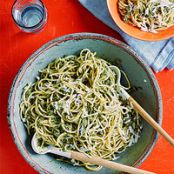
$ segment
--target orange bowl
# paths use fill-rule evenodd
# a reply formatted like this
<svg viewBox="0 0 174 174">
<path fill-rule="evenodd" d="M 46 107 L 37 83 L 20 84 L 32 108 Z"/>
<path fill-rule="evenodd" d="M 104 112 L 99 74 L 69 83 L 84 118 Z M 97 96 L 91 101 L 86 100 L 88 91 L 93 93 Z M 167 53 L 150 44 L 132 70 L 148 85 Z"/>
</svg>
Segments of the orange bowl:
<svg viewBox="0 0 174 174">
<path fill-rule="evenodd" d="M 133 37 L 141 40 L 150 41 L 157 41 L 167 39 L 174 36 L 174 26 L 171 27 L 164 30 L 158 31 L 158 33 L 145 32 L 136 27 L 126 23 L 122 20 L 118 9 L 118 0 L 107 0 L 107 3 L 109 11 L 113 19 L 119 28 L 129 35 Z"/>
</svg>

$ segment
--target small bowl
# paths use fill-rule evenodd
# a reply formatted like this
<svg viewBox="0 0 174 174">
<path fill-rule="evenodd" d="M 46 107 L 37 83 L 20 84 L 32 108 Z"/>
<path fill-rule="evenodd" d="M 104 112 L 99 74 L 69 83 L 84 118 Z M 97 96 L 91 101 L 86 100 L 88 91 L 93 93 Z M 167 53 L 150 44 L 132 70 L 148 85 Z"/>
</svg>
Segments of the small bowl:
<svg viewBox="0 0 174 174">
<path fill-rule="evenodd" d="M 147 32 L 143 31 L 136 27 L 126 23 L 121 19 L 121 16 L 118 9 L 118 0 L 107 0 L 107 4 L 110 14 L 115 22 L 119 28 L 129 35 L 133 37 L 141 40 L 150 41 L 158 41 L 170 38 L 174 36 L 174 26 L 171 27 L 160 31 L 157 32 L 159 33 L 155 33 Z"/>
<path fill-rule="evenodd" d="M 20 118 L 19 109 L 19 104 L 21 101 L 21 97 L 23 90 L 27 83 L 34 82 L 39 70 L 45 67 L 56 58 L 72 54 L 79 54 L 81 49 L 88 48 L 92 51 L 96 51 L 98 56 L 109 61 L 113 64 L 118 65 L 127 74 L 130 81 L 135 90 L 131 94 L 156 121 L 161 124 L 162 116 L 162 104 L 160 91 L 156 80 L 151 70 L 139 56 L 127 45 L 117 40 L 110 37 L 98 34 L 84 33 L 79 33 L 65 36 L 51 41 L 43 46 L 30 56 L 30 57 L 24 64 L 16 76 L 12 86 L 9 98 L 8 113 L 9 126 L 13 135 L 14 140 L 19 150 L 28 163 L 41 173 L 54 174 L 91 174 L 91 172 L 82 167 L 73 166 L 73 165 L 56 160 L 56 157 L 52 155 L 41 155 L 34 153 L 31 147 L 31 140 Z M 148 124 L 143 119 L 143 128 L 141 136 L 138 142 L 124 152 L 120 154 L 120 158 L 116 160 L 117 162 L 132 166 L 138 166 L 147 158 L 155 144 L 157 139 L 157 132 Z M 119 173 L 110 169 L 105 168 L 95 173 L 99 174 L 114 174 Z"/>
</svg>

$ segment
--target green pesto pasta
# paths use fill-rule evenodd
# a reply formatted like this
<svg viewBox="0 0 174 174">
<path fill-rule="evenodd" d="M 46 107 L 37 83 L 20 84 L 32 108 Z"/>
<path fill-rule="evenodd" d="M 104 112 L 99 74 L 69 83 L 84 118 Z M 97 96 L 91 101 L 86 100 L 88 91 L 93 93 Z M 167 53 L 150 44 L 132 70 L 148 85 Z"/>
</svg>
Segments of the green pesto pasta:
<svg viewBox="0 0 174 174">
<path fill-rule="evenodd" d="M 163 30 L 170 27 L 174 25 L 174 0 L 119 0 L 118 3 L 119 12 L 120 12 L 122 18 L 125 22 L 137 27 L 144 31 L 156 33 L 160 30 Z"/>
<path fill-rule="evenodd" d="M 51 145 L 56 147 L 63 151 L 68 151 L 75 150 L 91 156 L 97 156 L 109 160 L 113 160 L 119 158 L 119 153 L 125 150 L 129 146 L 137 142 L 141 132 L 142 126 L 140 117 L 129 102 L 120 95 L 118 89 L 120 85 L 118 82 L 118 76 L 114 70 L 114 66 L 104 60 L 99 58 L 96 54 L 87 49 L 83 49 L 78 56 L 73 55 L 58 58 L 52 62 L 45 68 L 41 70 L 39 75 L 34 83 L 26 86 L 24 90 L 20 107 L 20 112 L 21 118 L 30 134 L 36 133 L 40 141 L 40 146 Z M 101 169 L 101 166 L 95 166 L 91 164 L 79 162 L 80 161 L 70 160 L 75 165 L 85 166 L 87 169 L 96 171 Z"/>
</svg>

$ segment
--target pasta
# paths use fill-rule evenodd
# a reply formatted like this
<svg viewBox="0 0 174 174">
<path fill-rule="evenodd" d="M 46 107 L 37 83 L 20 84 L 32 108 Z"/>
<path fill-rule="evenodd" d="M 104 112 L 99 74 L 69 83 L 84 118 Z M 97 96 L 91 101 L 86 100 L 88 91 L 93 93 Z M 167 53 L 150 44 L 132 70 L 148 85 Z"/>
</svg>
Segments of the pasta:
<svg viewBox="0 0 174 174">
<path fill-rule="evenodd" d="M 128 23 L 139 28 L 144 31 L 150 32 L 157 33 L 158 30 L 163 30 L 170 27 L 174 25 L 174 0 L 119 0 L 118 3 L 119 11 L 123 20 L 127 23 Z"/>
<path fill-rule="evenodd" d="M 104 60 L 97 57 L 96 53 L 91 52 L 89 49 L 83 49 L 78 57 L 74 55 L 58 58 L 41 71 L 39 76 L 35 82 L 26 86 L 24 90 L 20 107 L 20 112 L 21 118 L 27 129 L 29 134 L 36 133 L 40 141 L 40 146 L 51 145 L 55 146 L 63 151 L 75 150 L 91 156 L 98 156 L 105 159 L 112 160 L 116 159 L 120 156 L 118 154 L 123 151 L 129 146 L 137 142 L 141 132 L 142 127 L 141 120 L 137 112 L 133 108 L 131 104 L 119 94 L 120 85 L 118 81 L 119 78 L 114 70 L 114 66 Z M 87 163 L 71 160 L 74 165 L 79 165 L 84 166 L 88 169 L 98 171 L 102 166 L 95 166 Z"/>
</svg>

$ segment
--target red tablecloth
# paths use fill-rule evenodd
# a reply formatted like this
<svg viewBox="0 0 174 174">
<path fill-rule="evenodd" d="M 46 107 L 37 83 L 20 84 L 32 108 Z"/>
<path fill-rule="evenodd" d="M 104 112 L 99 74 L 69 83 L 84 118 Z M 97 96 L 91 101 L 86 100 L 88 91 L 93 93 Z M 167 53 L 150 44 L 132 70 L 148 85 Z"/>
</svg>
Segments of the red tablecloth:
<svg viewBox="0 0 174 174">
<path fill-rule="evenodd" d="M 37 173 L 23 158 L 17 149 L 13 141 L 7 122 L 7 102 L 10 88 L 13 80 L 20 67 L 31 54 L 41 46 L 47 42 L 55 38 L 66 34 L 80 32 L 94 32 L 108 35 L 118 39 L 122 39 L 119 35 L 97 20 L 79 4 L 77 0 L 44 0 L 44 4 L 46 5 L 48 12 L 48 22 L 42 32 L 37 34 L 27 34 L 20 31 L 15 25 L 11 16 L 11 7 L 13 3 L 13 0 L 1 0 L 0 3 L 0 174 L 33 174 Z M 151 154 L 140 167 L 140 168 L 156 172 L 159 174 L 174 174 L 174 148 L 160 136 L 159 137 L 157 143 Z M 164 129 L 174 137 L 174 71 L 166 71 L 156 74 L 155 74 L 161 89 L 163 100 L 163 121 L 162 125 Z"/>
</svg>

